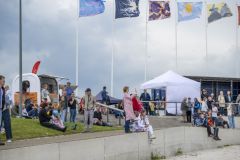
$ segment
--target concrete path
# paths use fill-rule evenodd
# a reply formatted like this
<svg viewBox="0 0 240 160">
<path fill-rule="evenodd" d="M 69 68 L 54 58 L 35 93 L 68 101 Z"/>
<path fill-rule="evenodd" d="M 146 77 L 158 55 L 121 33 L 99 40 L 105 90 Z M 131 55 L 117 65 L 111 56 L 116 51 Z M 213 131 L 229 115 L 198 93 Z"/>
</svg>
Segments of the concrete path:
<svg viewBox="0 0 240 160">
<path fill-rule="evenodd" d="M 70 135 L 66 135 L 53 137 L 35 138 L 33 139 L 21 140 L 15 141 L 4 146 L 0 146 L 0 150 L 3 150 L 17 148 L 31 146 L 39 145 L 44 144 L 58 143 L 63 142 L 73 141 L 91 139 L 98 138 L 107 137 L 125 134 L 123 130 L 118 130 L 120 131 L 97 132 L 93 133 L 82 133 Z M 181 117 L 177 117 L 171 116 L 172 117 L 163 116 L 165 117 L 150 116 L 149 118 L 152 125 L 155 130 L 159 130 L 167 128 L 177 127 L 184 126 L 191 126 L 191 124 L 187 123 L 182 123 L 181 121 Z M 240 117 L 236 118 L 236 123 L 238 128 L 240 127 Z M 115 117 L 110 117 L 113 118 Z"/>
<path fill-rule="evenodd" d="M 231 146 L 215 149 L 207 150 L 196 152 L 190 153 L 188 154 L 175 157 L 168 158 L 168 160 L 240 160 L 240 147 L 239 145 L 237 146 Z"/>
</svg>

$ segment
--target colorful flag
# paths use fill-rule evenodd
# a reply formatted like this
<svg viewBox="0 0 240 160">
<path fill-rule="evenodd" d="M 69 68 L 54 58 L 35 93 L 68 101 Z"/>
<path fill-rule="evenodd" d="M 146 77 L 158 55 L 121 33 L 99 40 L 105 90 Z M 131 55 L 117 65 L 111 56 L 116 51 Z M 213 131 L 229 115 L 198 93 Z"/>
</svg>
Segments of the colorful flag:
<svg viewBox="0 0 240 160">
<path fill-rule="evenodd" d="M 92 16 L 103 13 L 105 11 L 105 7 L 103 1 L 104 0 L 80 0 L 79 6 L 80 4 L 79 17 L 81 17 Z"/>
<path fill-rule="evenodd" d="M 232 15 L 232 13 L 230 9 L 226 3 L 212 3 L 214 4 L 209 4 L 207 5 L 208 15 L 208 23 L 210 23 L 218 20 L 225 17 L 231 17 Z"/>
<path fill-rule="evenodd" d="M 193 19 L 200 18 L 202 11 L 202 7 L 203 3 L 201 2 L 178 2 L 178 22 L 183 21 L 191 20 Z"/>
<path fill-rule="evenodd" d="M 115 0 L 116 9 L 115 18 L 118 19 L 116 18 L 131 17 L 138 17 L 140 15 L 139 6 L 139 0 Z"/>
<path fill-rule="evenodd" d="M 240 25 L 240 6 L 238 6 L 238 25 Z"/>
<path fill-rule="evenodd" d="M 34 65 L 32 69 L 32 73 L 37 74 L 37 73 L 39 69 L 40 63 L 42 62 L 38 61 L 34 64 Z"/>
<path fill-rule="evenodd" d="M 149 1 L 149 15 L 148 19 L 149 21 L 156 20 L 165 19 L 170 17 L 171 15 L 169 1 Z"/>
</svg>

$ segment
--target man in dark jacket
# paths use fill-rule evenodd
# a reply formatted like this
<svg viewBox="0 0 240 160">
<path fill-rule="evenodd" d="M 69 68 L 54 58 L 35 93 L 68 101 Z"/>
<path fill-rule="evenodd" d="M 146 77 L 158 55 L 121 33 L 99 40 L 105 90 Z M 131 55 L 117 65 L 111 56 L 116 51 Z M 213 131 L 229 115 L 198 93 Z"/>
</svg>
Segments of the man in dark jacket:
<svg viewBox="0 0 240 160">
<path fill-rule="evenodd" d="M 110 102 L 109 103 L 110 100 L 108 94 L 109 93 L 105 90 L 107 90 L 106 86 L 104 86 L 102 92 L 101 93 L 102 99 L 102 103 L 105 104 L 109 104 Z"/>
<path fill-rule="evenodd" d="M 2 113 L 4 108 L 5 102 L 5 90 L 4 92 L 5 77 L 1 75 L 0 76 L 0 129 L 1 131 L 2 117 Z M 6 144 L 0 141 L 0 145 L 4 145 Z"/>
<path fill-rule="evenodd" d="M 142 101 L 150 101 L 151 98 L 150 97 L 149 92 L 148 94 L 146 89 L 145 88 L 144 93 L 141 94 L 140 99 Z M 149 106 L 149 102 L 143 102 L 144 109 L 146 110 L 146 113 L 148 116 L 150 108 Z"/>
<path fill-rule="evenodd" d="M 40 124 L 45 127 L 54 129 L 60 131 L 65 132 L 67 128 L 68 127 L 61 128 L 58 126 L 52 123 L 50 123 L 50 121 L 52 118 L 51 119 L 51 114 L 48 114 L 48 112 L 46 108 L 47 107 L 47 103 L 45 103 L 41 105 L 42 109 L 40 110 L 39 117 Z"/>
<path fill-rule="evenodd" d="M 232 99 L 231 92 L 229 91 L 227 91 L 227 94 L 225 98 L 226 103 L 232 103 L 233 101 L 233 97 Z"/>
</svg>

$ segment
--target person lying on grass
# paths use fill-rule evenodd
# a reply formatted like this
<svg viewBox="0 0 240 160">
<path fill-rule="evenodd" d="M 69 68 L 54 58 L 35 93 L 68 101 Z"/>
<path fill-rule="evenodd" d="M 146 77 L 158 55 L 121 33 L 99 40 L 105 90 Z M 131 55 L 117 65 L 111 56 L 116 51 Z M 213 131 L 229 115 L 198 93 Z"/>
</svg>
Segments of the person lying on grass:
<svg viewBox="0 0 240 160">
<path fill-rule="evenodd" d="M 48 108 L 48 104 L 46 103 L 42 103 L 41 105 L 41 109 L 39 115 L 39 121 L 42 126 L 53 129 L 64 132 L 66 131 L 67 127 L 62 128 L 55 124 L 51 122 L 52 118 L 52 112 L 51 108 L 49 111 Z"/>
</svg>

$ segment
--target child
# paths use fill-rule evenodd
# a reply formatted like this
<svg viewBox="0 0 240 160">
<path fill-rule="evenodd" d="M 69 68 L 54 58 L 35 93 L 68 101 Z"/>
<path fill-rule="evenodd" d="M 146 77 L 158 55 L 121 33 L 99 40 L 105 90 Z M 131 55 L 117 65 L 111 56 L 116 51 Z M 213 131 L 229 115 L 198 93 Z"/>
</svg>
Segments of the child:
<svg viewBox="0 0 240 160">
<path fill-rule="evenodd" d="M 65 127 L 60 117 L 61 117 L 58 109 L 58 105 L 56 105 L 58 104 L 54 105 L 52 112 L 52 122 L 55 126 L 56 125 L 61 128 L 65 128 Z"/>
<path fill-rule="evenodd" d="M 153 102 L 149 102 L 150 110 L 150 115 L 155 115 L 155 104 Z"/>
<path fill-rule="evenodd" d="M 140 116 L 139 126 L 142 130 L 143 131 L 147 131 L 149 133 L 150 137 L 148 138 L 153 139 L 154 139 L 156 138 L 153 132 L 153 129 L 149 122 L 149 120 L 146 114 L 146 111 L 144 110 L 142 110 Z"/>
</svg>

